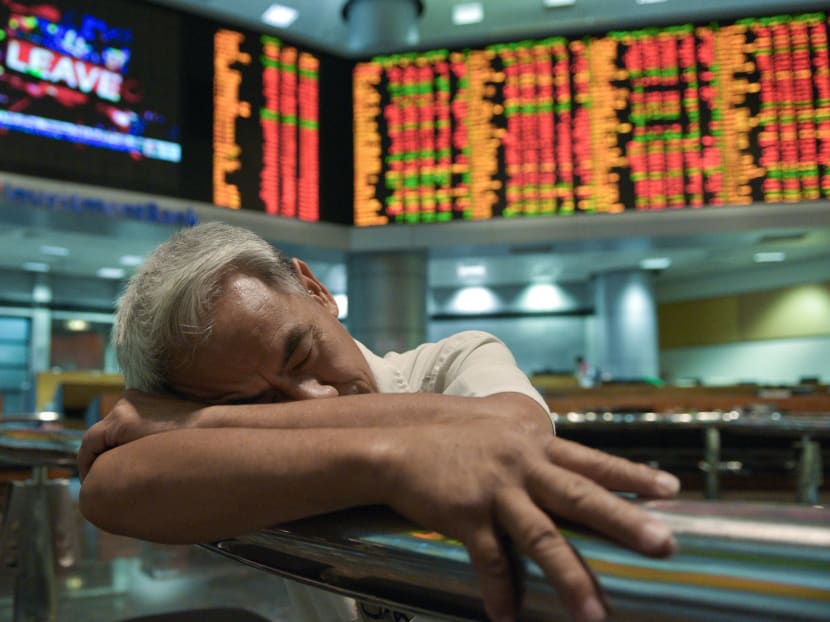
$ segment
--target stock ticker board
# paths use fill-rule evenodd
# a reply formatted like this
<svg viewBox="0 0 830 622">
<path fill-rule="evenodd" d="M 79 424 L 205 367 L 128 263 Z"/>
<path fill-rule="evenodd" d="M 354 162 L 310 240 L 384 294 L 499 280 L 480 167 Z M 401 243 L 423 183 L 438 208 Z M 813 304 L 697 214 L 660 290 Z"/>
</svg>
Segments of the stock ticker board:
<svg viewBox="0 0 830 622">
<path fill-rule="evenodd" d="M 220 29 L 214 34 L 213 149 L 213 204 L 234 209 L 250 206 L 269 214 L 314 221 L 319 219 L 319 59 L 310 52 L 302 51 L 272 36 L 247 34 L 236 30 Z"/>
<path fill-rule="evenodd" d="M 149 4 L 118 0 L 0 0 L 0 168 L 14 172 L 187 198 L 227 208 L 250 210 L 309 221 L 320 220 L 320 56 L 276 38 L 179 13 Z"/>
<path fill-rule="evenodd" d="M 440 50 L 384 56 L 356 64 L 353 74 L 354 124 L 354 222 L 355 226 L 558 215 L 730 205 L 808 201 L 830 198 L 830 68 L 827 14 L 809 13 L 613 32 L 578 38 L 555 37 L 460 50 Z"/>
</svg>

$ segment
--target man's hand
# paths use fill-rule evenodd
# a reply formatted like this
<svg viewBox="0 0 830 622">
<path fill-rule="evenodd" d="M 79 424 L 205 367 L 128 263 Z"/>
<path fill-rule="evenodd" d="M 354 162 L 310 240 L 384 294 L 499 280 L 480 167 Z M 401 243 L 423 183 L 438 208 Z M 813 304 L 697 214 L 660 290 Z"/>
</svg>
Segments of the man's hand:
<svg viewBox="0 0 830 622">
<path fill-rule="evenodd" d="M 190 426 L 195 412 L 204 406 L 198 403 L 149 394 L 134 390 L 127 390 L 106 416 L 88 429 L 84 435 L 78 456 L 79 475 L 82 482 L 96 458 L 105 451 L 149 435 Z"/>
<path fill-rule="evenodd" d="M 388 504 L 414 522 L 459 540 L 467 546 L 473 567 L 479 576 L 487 613 L 493 621 L 513 620 L 517 614 L 509 561 L 500 540 L 507 534 L 517 548 L 540 566 L 575 620 L 597 620 L 605 617 L 601 597 L 589 572 L 556 527 L 552 515 L 590 527 L 641 553 L 652 556 L 667 556 L 677 547 L 669 529 L 642 510 L 608 490 L 635 492 L 648 497 L 668 497 L 677 493 L 679 482 L 671 475 L 558 438 L 532 436 L 497 422 L 487 425 L 470 424 L 413 428 L 389 449 Z"/>
</svg>

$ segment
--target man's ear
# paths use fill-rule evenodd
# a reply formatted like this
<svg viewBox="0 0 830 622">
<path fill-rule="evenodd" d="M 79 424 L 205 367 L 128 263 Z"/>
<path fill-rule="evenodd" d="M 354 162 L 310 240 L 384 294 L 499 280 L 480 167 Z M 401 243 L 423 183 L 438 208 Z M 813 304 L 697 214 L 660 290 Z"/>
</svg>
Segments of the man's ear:
<svg viewBox="0 0 830 622">
<path fill-rule="evenodd" d="M 291 258 L 291 264 L 295 271 L 302 286 L 310 296 L 316 300 L 325 307 L 327 311 L 337 318 L 340 312 L 333 296 L 329 291 L 317 278 L 306 263 L 300 259 L 296 258 Z"/>
</svg>

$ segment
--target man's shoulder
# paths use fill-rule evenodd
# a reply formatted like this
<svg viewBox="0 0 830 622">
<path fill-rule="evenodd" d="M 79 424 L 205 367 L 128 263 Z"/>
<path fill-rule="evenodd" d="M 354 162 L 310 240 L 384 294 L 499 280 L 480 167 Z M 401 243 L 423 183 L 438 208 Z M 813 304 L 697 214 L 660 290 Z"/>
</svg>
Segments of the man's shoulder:
<svg viewBox="0 0 830 622">
<path fill-rule="evenodd" d="M 483 345 L 491 343 L 504 345 L 500 339 L 488 332 L 477 330 L 465 330 L 441 338 L 434 341 L 423 343 L 409 350 L 398 352 L 388 352 L 382 357 L 387 360 L 401 362 L 429 358 L 444 358 L 453 354 L 474 350 Z"/>
</svg>

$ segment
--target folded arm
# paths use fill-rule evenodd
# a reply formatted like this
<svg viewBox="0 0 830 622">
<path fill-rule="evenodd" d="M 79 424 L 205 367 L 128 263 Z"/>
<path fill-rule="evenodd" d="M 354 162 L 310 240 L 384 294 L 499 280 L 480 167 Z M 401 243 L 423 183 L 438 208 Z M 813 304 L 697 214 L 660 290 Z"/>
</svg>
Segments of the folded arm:
<svg viewBox="0 0 830 622">
<path fill-rule="evenodd" d="M 425 393 L 411 394 L 366 394 L 325 399 L 261 404 L 227 404 L 211 405 L 128 390 L 108 415 L 89 429 L 84 436 L 79 455 L 80 476 L 83 481 L 96 458 L 106 451 L 149 435 L 179 429 L 213 428 L 288 429 L 369 427 L 383 427 L 456 421 L 460 418 L 504 418 L 533 433 L 551 433 L 551 425 L 546 412 L 532 399 L 520 393 L 502 393 L 482 398 L 459 397 Z"/>
<path fill-rule="evenodd" d="M 145 435 L 103 452 L 92 463 L 81 489 L 81 510 L 90 521 L 109 531 L 161 542 L 196 543 L 253 531 L 277 523 L 359 505 L 385 504 L 419 525 L 463 541 L 481 581 L 485 604 L 492 618 L 515 614 L 509 563 L 500 543 L 504 533 L 542 568 L 577 619 L 591 619 L 590 608 L 599 606 L 597 589 L 589 573 L 556 528 L 552 515 L 589 526 L 644 554 L 669 555 L 675 546 L 668 528 L 608 490 L 625 490 L 653 497 L 674 495 L 678 484 L 670 475 L 551 436 L 542 408 L 525 396 L 504 394 L 483 398 L 462 398 L 425 394 L 405 395 L 355 396 L 273 405 L 211 407 L 190 416 L 187 426 Z M 529 425 L 517 425 L 502 409 L 520 403 Z M 271 416 L 278 425 L 234 426 Z"/>
</svg>

